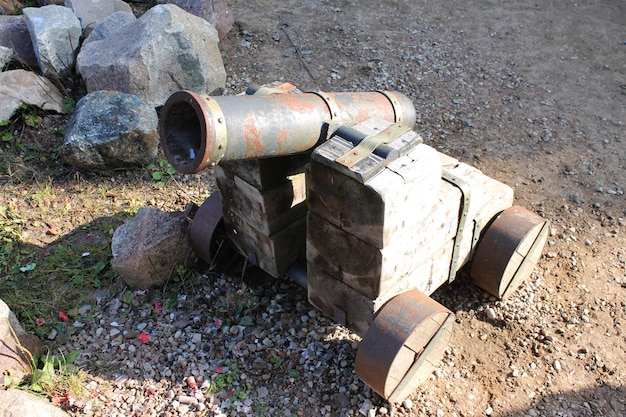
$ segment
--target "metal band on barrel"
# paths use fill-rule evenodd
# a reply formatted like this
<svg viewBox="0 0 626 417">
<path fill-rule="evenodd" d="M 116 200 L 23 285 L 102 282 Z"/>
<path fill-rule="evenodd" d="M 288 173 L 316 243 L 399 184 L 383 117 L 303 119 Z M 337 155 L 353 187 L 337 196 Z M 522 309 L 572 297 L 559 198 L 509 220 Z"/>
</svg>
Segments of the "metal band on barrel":
<svg viewBox="0 0 626 417">
<path fill-rule="evenodd" d="M 214 153 L 212 160 L 218 163 L 223 157 L 226 151 L 227 141 L 227 129 L 224 115 L 217 101 L 209 96 L 205 96 L 205 104 L 209 111 L 208 114 L 212 115 L 215 134 L 214 138 L 215 144 L 213 149 Z"/>
<path fill-rule="evenodd" d="M 342 121 L 348 119 L 342 113 L 338 104 L 336 100 L 329 94 L 322 91 L 313 91 L 309 92 L 316 95 L 320 97 L 325 103 L 329 109 L 331 119 L 333 123 L 338 123 Z"/>
<path fill-rule="evenodd" d="M 404 122 L 403 121 L 402 111 L 400 103 L 392 92 L 388 91 L 378 91 L 379 93 L 383 95 L 388 99 L 392 106 L 394 112 L 395 118 L 394 122 L 395 121 L 396 123 L 400 122 Z"/>
</svg>

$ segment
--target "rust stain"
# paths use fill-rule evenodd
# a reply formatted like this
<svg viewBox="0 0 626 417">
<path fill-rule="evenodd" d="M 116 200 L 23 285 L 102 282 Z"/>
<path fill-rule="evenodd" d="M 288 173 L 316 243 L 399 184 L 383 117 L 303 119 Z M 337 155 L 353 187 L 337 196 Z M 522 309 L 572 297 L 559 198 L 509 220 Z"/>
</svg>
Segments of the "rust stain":
<svg viewBox="0 0 626 417">
<path fill-rule="evenodd" d="M 258 129 L 255 117 L 255 114 L 251 112 L 247 116 L 242 126 L 244 135 L 245 147 L 245 153 L 247 157 L 257 157 L 263 155 L 265 147 L 261 139 L 262 138 L 262 134 Z"/>
<path fill-rule="evenodd" d="M 283 128 L 278 131 L 276 138 L 276 149 L 278 153 L 282 155 L 284 153 L 288 152 L 290 148 L 289 139 L 289 133 L 287 129 Z"/>
<path fill-rule="evenodd" d="M 394 121 L 393 111 L 387 99 L 383 96 L 377 93 L 372 93 L 376 95 L 370 95 L 366 98 L 361 99 L 361 105 L 357 107 L 358 111 L 356 116 L 357 120 L 362 121 L 375 116 L 385 120 Z"/>
<path fill-rule="evenodd" d="M 316 96 L 312 94 L 284 94 L 277 97 L 286 108 L 293 111 L 306 114 L 314 112 L 320 108 L 320 106 L 326 107 L 322 100 Z M 318 103 L 316 106 L 316 101 Z"/>
</svg>

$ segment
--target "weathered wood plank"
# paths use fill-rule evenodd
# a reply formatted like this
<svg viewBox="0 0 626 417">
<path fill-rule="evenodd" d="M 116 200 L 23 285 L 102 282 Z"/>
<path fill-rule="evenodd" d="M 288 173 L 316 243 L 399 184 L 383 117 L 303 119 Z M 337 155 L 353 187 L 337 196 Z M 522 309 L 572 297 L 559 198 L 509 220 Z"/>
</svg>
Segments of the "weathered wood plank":
<svg viewBox="0 0 626 417">
<path fill-rule="evenodd" d="M 330 223 L 310 212 L 307 218 L 307 260 L 316 264 L 320 268 L 370 298 L 374 298 L 410 274 L 428 258 L 434 255 L 444 243 L 452 239 L 456 235 L 458 213 L 460 201 L 460 191 L 447 183 L 442 183 L 438 203 L 432 207 L 431 215 L 412 227 L 407 229 L 385 248 L 379 249 Z"/>
<path fill-rule="evenodd" d="M 267 189 L 280 184 L 289 176 L 304 172 L 305 166 L 310 160 L 310 152 L 296 155 L 238 161 L 221 161 L 217 167 L 221 167 L 229 171 L 257 189 Z"/>
<path fill-rule="evenodd" d="M 461 200 L 461 190 L 453 185 L 442 179 L 437 203 L 430 207 L 428 215 L 412 226 L 406 227 L 384 248 L 380 249 L 312 213 L 308 214 L 307 243 L 307 259 L 332 276 L 367 296 L 373 299 L 393 288 L 413 273 L 428 258 L 433 257 L 442 245 L 454 238 L 457 233 Z M 462 236 L 458 262 L 454 272 L 458 271 L 470 258 L 474 241 L 492 218 L 512 204 L 512 190 L 507 186 L 483 175 L 480 171 L 465 164 L 456 162 L 447 168 L 465 180 L 470 186 L 471 198 L 465 230 Z M 451 265 L 451 252 L 447 261 Z"/>
<path fill-rule="evenodd" d="M 305 215 L 307 210 L 306 203 L 306 183 L 304 171 L 284 179 L 270 188 L 263 190 L 258 189 L 231 172 L 220 166 L 215 166 L 215 172 L 216 180 L 221 192 L 224 208 L 240 216 L 246 223 L 260 232 L 269 235 L 279 230 L 286 225 Z"/>
<path fill-rule="evenodd" d="M 408 155 L 403 156 L 392 162 L 380 173 L 365 184 L 346 176 L 326 165 L 312 160 L 310 169 L 307 175 L 307 201 L 309 210 L 353 235 L 379 248 L 386 247 L 404 228 L 413 228 L 430 213 L 432 207 L 436 202 L 441 180 L 441 166 L 437 151 L 421 143 Z"/>
<path fill-rule="evenodd" d="M 470 230 L 478 221 L 480 234 L 491 220 L 504 210 L 512 206 L 514 198 L 514 193 L 511 187 L 485 175 L 479 170 L 446 155 L 440 153 L 443 169 L 461 178 L 467 182 L 471 191 L 471 198 L 467 218 L 472 220 L 475 224 L 469 223 L 466 227 L 466 231 L 461 238 L 461 247 L 459 253 L 459 263 L 457 270 L 469 260 L 473 252 L 473 235 Z"/>
<path fill-rule="evenodd" d="M 345 326 L 361 336 L 365 334 L 374 317 L 375 310 L 373 301 L 350 287 L 330 276 L 320 269 L 314 264 L 307 262 L 308 290 L 308 299 L 310 303 L 325 315 L 340 324 Z"/>
<path fill-rule="evenodd" d="M 279 231 L 271 235 L 258 231 L 248 224 L 237 214 L 225 209 L 224 214 L 225 229 L 228 236 L 241 253 L 251 262 L 272 276 L 278 277 L 286 273 L 289 267 L 295 262 L 304 258 L 306 239 L 306 218 L 303 217 L 289 224 Z"/>
<path fill-rule="evenodd" d="M 434 255 L 423 262 L 412 273 L 401 280 L 396 281 L 395 285 L 374 299 L 368 297 L 319 268 L 314 264 L 307 261 L 308 286 L 309 302 L 327 316 L 362 336 L 367 330 L 377 311 L 388 301 L 397 295 L 412 289 L 417 289 L 429 295 L 448 280 L 448 274 L 453 245 L 453 241 L 449 240 Z"/>
</svg>

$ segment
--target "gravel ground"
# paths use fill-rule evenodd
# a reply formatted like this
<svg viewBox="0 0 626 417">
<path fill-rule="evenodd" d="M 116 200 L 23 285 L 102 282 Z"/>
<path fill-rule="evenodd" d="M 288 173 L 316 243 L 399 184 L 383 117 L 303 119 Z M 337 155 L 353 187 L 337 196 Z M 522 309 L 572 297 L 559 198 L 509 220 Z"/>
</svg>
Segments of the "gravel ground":
<svg viewBox="0 0 626 417">
<path fill-rule="evenodd" d="M 626 63 L 625 7 L 623 2 L 534 5 L 483 1 L 431 3 L 287 1 L 278 6 L 260 1 L 232 1 L 238 27 L 222 45 L 229 75 L 226 94 L 239 93 L 247 84 L 285 80 L 305 90 L 399 90 L 415 101 L 419 114 L 417 129 L 434 148 L 471 164 L 516 189 L 516 202 L 553 221 L 546 253 L 528 281 L 508 301 L 498 301 L 473 285 L 463 275 L 432 296 L 457 314 L 454 338 L 430 379 L 402 404 L 388 404 L 355 376 L 353 366 L 359 338 L 322 316 L 308 304 L 305 290 L 286 280 L 269 280 L 259 273 L 221 275 L 212 271 L 183 284 L 177 299 L 172 300 L 166 291 L 131 292 L 119 282 L 97 294 L 90 306 L 77 306 L 74 324 L 56 341 L 61 351 L 83 350 L 80 363 L 88 375 L 93 401 L 73 403 L 69 411 L 74 415 L 121 416 L 244 416 L 496 416 L 625 416 L 626 340 L 622 329 L 626 319 L 625 168 L 624 142 Z M 182 183 L 192 196 L 197 182 Z M 208 173 L 207 188 L 214 186 Z"/>
</svg>

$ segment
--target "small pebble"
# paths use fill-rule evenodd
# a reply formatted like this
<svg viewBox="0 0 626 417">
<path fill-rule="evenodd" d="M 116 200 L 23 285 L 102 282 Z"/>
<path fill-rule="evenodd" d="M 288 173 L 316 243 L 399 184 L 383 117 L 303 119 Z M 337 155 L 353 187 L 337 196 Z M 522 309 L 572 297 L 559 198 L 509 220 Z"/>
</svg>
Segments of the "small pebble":
<svg viewBox="0 0 626 417">
<path fill-rule="evenodd" d="M 193 404 L 197 402 L 197 400 L 196 398 L 191 396 L 180 395 L 177 397 L 177 401 L 182 404 Z"/>
</svg>

